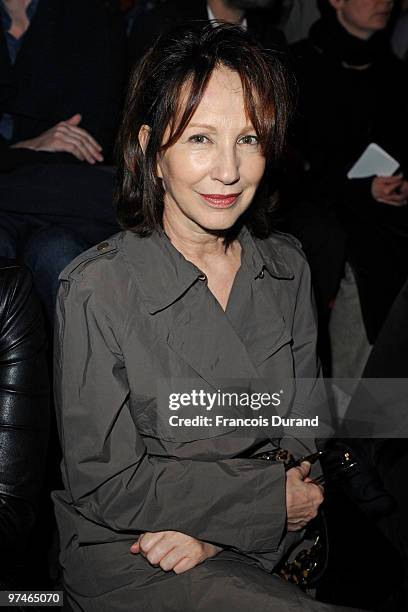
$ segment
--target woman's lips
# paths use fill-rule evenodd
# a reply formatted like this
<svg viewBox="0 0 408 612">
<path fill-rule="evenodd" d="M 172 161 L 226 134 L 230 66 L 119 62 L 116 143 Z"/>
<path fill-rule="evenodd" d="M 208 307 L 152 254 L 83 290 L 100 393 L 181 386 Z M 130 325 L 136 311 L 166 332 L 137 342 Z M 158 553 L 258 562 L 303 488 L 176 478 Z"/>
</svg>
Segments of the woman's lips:
<svg viewBox="0 0 408 612">
<path fill-rule="evenodd" d="M 206 200 L 206 202 L 210 204 L 210 206 L 217 208 L 227 208 L 233 205 L 238 197 L 242 194 L 238 193 L 230 194 L 227 195 L 217 194 L 204 194 L 200 193 L 199 195 Z"/>
</svg>

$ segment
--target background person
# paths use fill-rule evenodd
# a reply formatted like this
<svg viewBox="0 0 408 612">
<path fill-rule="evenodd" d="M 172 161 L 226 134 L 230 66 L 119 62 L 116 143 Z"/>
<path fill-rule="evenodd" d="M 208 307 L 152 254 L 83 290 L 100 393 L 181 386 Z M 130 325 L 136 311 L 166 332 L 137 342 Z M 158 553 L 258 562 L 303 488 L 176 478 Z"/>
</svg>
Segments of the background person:
<svg viewBox="0 0 408 612">
<path fill-rule="evenodd" d="M 35 285 L 46 311 L 48 323 L 52 326 L 58 275 L 74 256 L 115 231 L 112 198 L 114 177 L 109 165 L 122 102 L 125 61 L 125 37 L 120 18 L 97 0 L 84 3 L 76 0 L 0 0 L 0 65 L 2 84 L 0 94 L 0 254 L 12 258 L 21 258 L 33 272 Z"/>
<path fill-rule="evenodd" d="M 285 38 L 283 33 L 274 26 L 278 16 L 279 3 L 275 0 L 207 0 L 197 0 L 193 2 L 186 0 L 171 0 L 163 3 L 156 8 L 141 15 L 135 20 L 129 40 L 130 65 L 134 65 L 155 42 L 160 34 L 164 33 L 176 27 L 195 20 L 205 21 L 217 19 L 246 28 L 252 36 L 265 47 L 274 49 L 285 47 Z"/>
<path fill-rule="evenodd" d="M 335 207 L 337 216 L 347 236 L 346 255 L 356 279 L 365 329 L 369 343 L 373 344 L 392 304 L 408 275 L 408 209 L 406 205 L 408 194 L 408 183 L 405 176 L 407 161 L 407 91 L 404 85 L 407 75 L 406 65 L 393 56 L 389 48 L 388 35 L 385 30 L 393 7 L 392 0 L 326 0 L 321 2 L 322 18 L 312 26 L 309 38 L 294 45 L 293 49 L 299 84 L 299 109 L 295 143 L 307 169 L 302 187 L 312 200 Z M 398 160 L 401 166 L 397 175 L 392 177 L 370 177 L 362 179 L 347 179 L 347 173 L 371 142 L 375 142 Z M 342 316 L 338 334 L 344 337 L 344 330 L 347 324 Z M 349 335 L 356 337 L 361 325 L 360 321 Z M 346 360 L 351 364 L 350 354 L 351 346 L 345 347 Z M 354 368 L 353 377 L 364 367 L 364 362 Z"/>
</svg>

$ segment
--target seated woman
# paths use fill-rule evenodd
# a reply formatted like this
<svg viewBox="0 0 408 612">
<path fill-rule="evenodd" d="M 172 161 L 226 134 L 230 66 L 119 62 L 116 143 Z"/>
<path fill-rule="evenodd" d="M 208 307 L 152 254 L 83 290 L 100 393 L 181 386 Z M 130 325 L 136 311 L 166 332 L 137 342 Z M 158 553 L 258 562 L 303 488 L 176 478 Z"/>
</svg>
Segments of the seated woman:
<svg viewBox="0 0 408 612">
<path fill-rule="evenodd" d="M 283 67 L 277 54 L 264 51 L 239 26 L 211 26 L 178 31 L 160 39 L 139 65 L 131 81 L 121 134 L 122 165 L 118 187 L 119 215 L 124 231 L 77 258 L 61 275 L 56 334 L 56 394 L 63 453 L 64 491 L 53 492 L 61 541 L 61 561 L 69 601 L 73 610 L 128 611 L 173 611 L 332 610 L 331 606 L 317 602 L 271 573 L 285 551 L 316 513 L 323 497 L 321 489 L 310 481 L 308 461 L 285 472 L 283 463 L 253 459 L 254 454 L 284 446 L 299 460 L 314 449 L 311 432 L 302 440 L 237 427 L 169 427 L 169 395 L 164 392 L 180 384 L 196 399 L 204 388 L 217 391 L 224 380 L 253 387 L 284 385 L 292 414 L 302 415 L 324 400 L 315 353 L 316 330 L 308 267 L 298 245 L 289 237 L 269 234 L 266 202 L 261 196 L 265 172 L 282 149 L 290 97 Z M 210 414 L 196 405 L 186 416 Z M 297 390 L 293 381 L 296 377 L 304 379 Z"/>
</svg>

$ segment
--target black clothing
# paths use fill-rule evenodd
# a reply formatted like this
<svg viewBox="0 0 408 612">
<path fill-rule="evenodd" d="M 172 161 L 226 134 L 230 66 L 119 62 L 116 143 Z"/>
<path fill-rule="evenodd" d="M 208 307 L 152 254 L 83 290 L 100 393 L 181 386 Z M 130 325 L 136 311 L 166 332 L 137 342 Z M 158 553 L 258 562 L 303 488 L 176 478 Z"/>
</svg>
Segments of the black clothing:
<svg viewBox="0 0 408 612">
<path fill-rule="evenodd" d="M 402 559 L 403 583 L 403 603 L 400 609 L 405 611 L 408 607 L 408 529 L 406 521 L 406 516 L 408 505 L 408 495 L 407 488 L 401 484 L 405 482 L 408 467 L 407 420 L 404 414 L 400 416 L 405 426 L 401 432 L 401 439 L 394 439 L 388 440 L 382 445 L 378 463 L 380 467 L 380 472 L 385 487 L 396 501 L 396 507 L 394 513 L 389 517 L 385 517 L 381 522 L 381 527 L 388 538 L 399 551 Z M 405 390 L 398 389 L 394 399 L 401 405 L 402 394 L 405 403 L 408 380 L 408 280 L 407 280 L 392 307 L 377 340 L 366 366 L 363 376 L 367 378 L 381 377 L 386 378 L 405 378 Z M 399 418 L 395 423 L 398 432 Z M 393 610 L 400 610 L 394 605 Z M 394 410 L 393 417 L 397 416 Z M 391 380 L 388 385 L 393 385 Z"/>
<path fill-rule="evenodd" d="M 292 49 L 299 85 L 299 120 L 295 142 L 311 166 L 311 174 L 314 182 L 324 183 L 327 195 L 332 196 L 335 187 L 333 181 L 347 191 L 347 195 L 355 194 L 356 200 L 365 195 L 370 197 L 370 180 L 358 179 L 347 181 L 346 174 L 370 142 L 375 142 L 400 161 L 402 168 L 408 169 L 408 155 L 406 144 L 408 137 L 408 123 L 407 119 L 408 97 L 405 87 L 408 71 L 403 63 L 392 55 L 381 33 L 376 34 L 366 42 L 349 35 L 335 18 L 317 21 L 312 27 L 309 38 L 293 45 Z"/>
<path fill-rule="evenodd" d="M 28 270 L 8 260 L 0 259 L 0 455 L 1 465 L 0 488 L 0 527 L 1 575 L 9 571 L 13 555 L 20 556 L 22 547 L 27 551 L 27 537 L 34 524 L 43 478 L 48 439 L 49 415 L 49 387 L 45 356 L 46 342 L 40 306 L 33 292 L 32 281 Z"/>
<path fill-rule="evenodd" d="M 356 277 L 368 340 L 373 343 L 392 303 L 402 286 L 408 273 L 408 210 L 376 202 L 371 195 L 372 178 L 348 180 L 346 174 L 371 141 L 377 143 L 398 160 L 403 170 L 408 167 L 407 143 L 408 139 L 408 120 L 407 67 L 390 53 L 382 33 L 375 34 L 366 42 L 349 35 L 333 15 L 319 21 L 312 26 L 309 39 L 293 45 L 293 54 L 300 89 L 299 114 L 294 136 L 294 143 L 309 166 L 307 189 L 309 195 L 316 200 L 335 204 L 348 238 L 348 256 Z"/>
<path fill-rule="evenodd" d="M 358 461 L 360 474 L 344 482 L 344 492 L 326 490 L 326 515 L 333 523 L 331 534 L 331 556 L 328 571 L 319 585 L 319 595 L 325 601 L 357 605 L 381 611 L 405 612 L 408 608 L 408 530 L 406 522 L 406 514 L 408 506 L 408 492 L 404 484 L 408 467 L 407 418 L 400 408 L 406 404 L 408 381 L 408 280 L 391 308 L 370 355 L 363 373 L 361 382 L 354 394 L 346 414 L 346 424 L 367 423 L 384 421 L 392 435 L 384 440 L 378 437 L 355 439 L 348 438 L 344 441 Z M 367 436 L 367 427 L 363 425 L 360 430 Z M 392 559 L 390 564 L 384 563 L 384 559 Z"/>
<path fill-rule="evenodd" d="M 39 135 L 57 123 L 78 113 L 82 115 L 81 127 L 86 130 L 101 144 L 106 159 L 113 145 L 121 107 L 125 62 L 124 58 L 125 46 L 124 28 L 118 19 L 110 15 L 99 0 L 40 0 L 37 10 L 25 35 L 14 66 L 10 62 L 3 26 L 0 21 L 0 113 L 9 113 L 13 119 L 14 128 L 12 142 L 22 141 Z M 8 169 L 28 163 L 78 162 L 72 155 L 9 149 L 7 140 L 0 139 L 0 169 Z"/>
<path fill-rule="evenodd" d="M 138 61 L 149 47 L 154 44 L 159 35 L 190 21 L 201 20 L 208 21 L 207 4 L 205 0 L 172 0 L 136 18 L 129 39 L 130 60 L 132 64 Z M 260 10 L 252 10 L 245 13 L 248 25 L 248 32 L 260 43 L 267 48 L 280 49 L 286 46 L 284 34 L 273 26 L 276 17 L 272 11 Z"/>
<path fill-rule="evenodd" d="M 0 176 L 0 210 L 22 215 L 30 214 L 42 218 L 45 214 L 49 222 L 62 223 L 67 221 L 72 224 L 73 229 L 79 225 L 79 219 L 86 220 L 96 224 L 106 224 L 108 235 L 118 230 L 113 203 L 113 193 L 115 178 L 115 167 L 99 165 L 95 167 L 88 164 L 76 164 L 71 165 L 63 164 L 31 164 Z M 85 236 L 90 239 L 92 244 L 98 242 L 101 238 L 95 237 L 92 232 Z M 78 227 L 79 234 L 83 228 Z M 29 197 L 26 196 L 29 189 Z"/>
<path fill-rule="evenodd" d="M 373 378 L 377 377 L 388 378 L 408 378 L 408 279 L 394 303 L 390 311 L 386 321 L 379 335 L 374 348 L 367 363 L 364 373 L 364 378 Z"/>
</svg>

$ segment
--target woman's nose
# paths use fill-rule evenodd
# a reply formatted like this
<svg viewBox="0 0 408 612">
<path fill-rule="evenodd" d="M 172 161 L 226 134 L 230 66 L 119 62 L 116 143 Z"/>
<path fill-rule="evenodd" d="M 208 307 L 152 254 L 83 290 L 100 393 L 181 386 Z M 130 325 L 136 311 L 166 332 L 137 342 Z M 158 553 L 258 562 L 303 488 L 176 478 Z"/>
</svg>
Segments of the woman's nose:
<svg viewBox="0 0 408 612">
<path fill-rule="evenodd" d="M 219 181 L 225 184 L 234 184 L 239 180 L 240 176 L 238 155 L 234 147 L 226 147 L 219 150 L 214 161 L 211 178 Z"/>
</svg>

